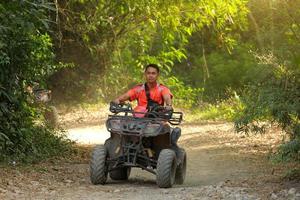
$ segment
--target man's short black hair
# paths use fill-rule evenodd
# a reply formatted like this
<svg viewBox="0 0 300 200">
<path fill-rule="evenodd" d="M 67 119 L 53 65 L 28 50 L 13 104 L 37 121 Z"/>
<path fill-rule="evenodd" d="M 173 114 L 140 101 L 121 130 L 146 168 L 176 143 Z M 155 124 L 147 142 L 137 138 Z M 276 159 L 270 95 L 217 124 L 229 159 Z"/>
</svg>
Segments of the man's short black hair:
<svg viewBox="0 0 300 200">
<path fill-rule="evenodd" d="M 148 64 L 145 68 L 145 73 L 149 67 L 151 67 L 156 69 L 159 74 L 160 70 L 157 64 Z"/>
</svg>

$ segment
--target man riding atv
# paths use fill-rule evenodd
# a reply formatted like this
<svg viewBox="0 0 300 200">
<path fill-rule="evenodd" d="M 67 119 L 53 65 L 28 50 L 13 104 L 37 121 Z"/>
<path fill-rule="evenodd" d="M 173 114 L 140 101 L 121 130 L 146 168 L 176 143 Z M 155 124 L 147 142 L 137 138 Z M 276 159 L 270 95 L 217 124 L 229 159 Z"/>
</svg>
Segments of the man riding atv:
<svg viewBox="0 0 300 200">
<path fill-rule="evenodd" d="M 145 69 L 145 75 L 146 83 L 138 85 L 134 87 L 124 94 L 115 99 L 110 106 L 110 111 L 115 115 L 110 115 L 106 123 L 107 129 L 111 133 L 111 137 L 106 140 L 104 146 L 96 146 L 93 152 L 90 165 L 91 175 L 91 182 L 94 184 L 105 184 L 108 172 L 112 180 L 127 180 L 132 167 L 138 167 L 157 175 L 157 183 L 159 187 L 171 187 L 175 183 L 181 184 L 184 182 L 186 169 L 186 154 L 184 149 L 178 147 L 177 141 L 181 134 L 181 129 L 177 127 L 173 128 L 168 124 L 177 125 L 181 123 L 182 119 L 182 112 L 173 112 L 172 103 L 172 95 L 169 89 L 165 86 L 158 83 L 159 69 L 157 65 L 153 64 L 148 64 Z M 123 106 L 126 100 L 137 100 L 138 104 L 132 112 L 131 106 Z"/>
<path fill-rule="evenodd" d="M 139 112 L 145 112 L 158 105 L 164 106 L 165 103 L 165 107 L 168 111 L 172 109 L 172 96 L 173 96 L 170 91 L 167 87 L 163 85 L 158 83 L 157 81 L 159 74 L 159 69 L 157 65 L 155 64 L 150 64 L 146 66 L 144 75 L 145 75 L 146 82 L 145 84 L 141 84 L 136 86 L 124 94 L 115 99 L 114 102 L 118 104 L 123 103 L 128 100 L 132 101 L 137 99 L 138 103 L 138 104 L 134 111 Z"/>
<path fill-rule="evenodd" d="M 145 67 L 144 77 L 145 75 L 146 83 L 144 84 L 140 84 L 134 87 L 124 94 L 115 99 L 114 102 L 117 104 L 123 103 L 128 100 L 132 101 L 137 99 L 138 105 L 134 108 L 135 116 L 139 117 L 143 117 L 147 111 L 151 111 L 154 108 L 159 105 L 164 107 L 167 111 L 173 110 L 172 105 L 172 99 L 173 95 L 167 87 L 157 82 L 160 72 L 159 67 L 155 64 L 150 64 Z M 180 136 L 181 132 L 180 128 L 172 129 L 174 139 L 177 138 L 176 142 Z M 178 148 L 176 143 L 174 144 L 173 145 L 177 152 Z"/>
</svg>

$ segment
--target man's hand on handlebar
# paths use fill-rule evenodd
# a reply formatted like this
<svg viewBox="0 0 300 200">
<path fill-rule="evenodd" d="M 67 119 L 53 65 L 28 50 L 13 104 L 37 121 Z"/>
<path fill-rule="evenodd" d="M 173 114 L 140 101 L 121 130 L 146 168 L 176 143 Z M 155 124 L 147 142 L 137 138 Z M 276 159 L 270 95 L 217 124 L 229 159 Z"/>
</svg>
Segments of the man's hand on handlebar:
<svg viewBox="0 0 300 200">
<path fill-rule="evenodd" d="M 113 101 L 114 103 L 119 104 L 123 104 L 128 100 L 130 99 L 129 95 L 126 93 L 124 93 L 124 94 L 118 97 L 114 100 Z"/>
<path fill-rule="evenodd" d="M 114 100 L 113 99 L 113 103 L 118 104 L 120 104 L 120 100 L 118 98 Z"/>
<path fill-rule="evenodd" d="M 166 111 L 173 111 L 173 107 L 170 105 L 166 105 L 165 108 Z"/>
<path fill-rule="evenodd" d="M 111 101 L 110 104 L 110 111 L 114 113 L 123 112 L 133 111 L 132 110 L 132 108 L 130 104 L 124 104 L 123 102 L 117 103 L 115 101 Z"/>
</svg>

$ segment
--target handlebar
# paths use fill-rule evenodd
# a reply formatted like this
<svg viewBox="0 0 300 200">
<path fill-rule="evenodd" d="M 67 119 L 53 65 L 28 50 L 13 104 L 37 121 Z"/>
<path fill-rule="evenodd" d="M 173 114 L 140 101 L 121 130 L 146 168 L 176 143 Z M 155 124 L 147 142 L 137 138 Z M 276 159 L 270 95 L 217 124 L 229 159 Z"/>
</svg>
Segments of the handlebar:
<svg viewBox="0 0 300 200">
<path fill-rule="evenodd" d="M 110 109 L 109 107 L 110 112 L 117 114 L 117 113 L 124 112 L 130 112 L 132 111 L 132 107 L 131 104 L 119 104 L 112 102 L 110 102 Z"/>
<path fill-rule="evenodd" d="M 183 113 L 181 112 L 176 112 L 172 109 L 173 110 L 168 110 L 163 106 L 156 106 L 152 108 L 151 109 L 150 111 L 146 112 L 134 112 L 132 108 L 131 104 L 118 104 L 114 102 L 110 102 L 110 109 L 109 107 L 110 112 L 115 113 L 113 114 L 124 113 L 126 117 L 129 114 L 127 113 L 136 114 L 145 114 L 145 118 L 150 118 L 162 120 L 168 120 L 168 122 L 172 125 L 179 125 L 182 121 L 183 117 Z"/>
</svg>

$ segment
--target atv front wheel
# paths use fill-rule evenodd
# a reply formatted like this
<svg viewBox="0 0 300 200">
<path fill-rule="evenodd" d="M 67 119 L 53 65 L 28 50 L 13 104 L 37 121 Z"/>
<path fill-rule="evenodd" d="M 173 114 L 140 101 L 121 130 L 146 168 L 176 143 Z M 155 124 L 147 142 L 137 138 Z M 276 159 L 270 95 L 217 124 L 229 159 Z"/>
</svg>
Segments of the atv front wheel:
<svg viewBox="0 0 300 200">
<path fill-rule="evenodd" d="M 117 169 L 110 172 L 109 175 L 110 173 L 110 178 L 113 180 L 128 180 L 129 176 L 130 176 L 131 168 L 132 167 L 124 167 Z"/>
<path fill-rule="evenodd" d="M 104 145 L 108 152 L 108 154 L 110 158 L 114 158 L 118 157 L 120 153 L 118 149 L 119 149 L 120 145 L 120 138 L 118 137 L 113 137 L 116 139 L 110 138 L 106 140 Z M 131 171 L 131 167 L 122 167 L 109 172 L 110 178 L 113 180 L 128 180 Z"/>
<path fill-rule="evenodd" d="M 174 151 L 170 149 L 162 149 L 160 153 L 158 158 L 157 167 L 157 171 L 156 177 L 157 185 L 162 188 L 170 188 L 174 184 L 175 180 L 176 164 L 177 166 L 176 159 L 176 155 Z"/>
<path fill-rule="evenodd" d="M 184 180 L 185 180 L 186 172 L 186 162 L 187 158 L 186 153 L 184 149 L 180 148 L 178 154 L 180 155 L 178 155 L 180 160 L 180 164 L 177 167 L 176 171 L 175 180 L 176 184 L 183 184 Z"/>
<path fill-rule="evenodd" d="M 90 164 L 90 178 L 92 183 L 96 185 L 97 184 L 105 184 L 107 180 L 108 171 L 108 167 L 106 161 L 107 155 L 107 151 L 105 147 L 101 145 L 102 146 L 96 146 L 93 151 Z"/>
</svg>

